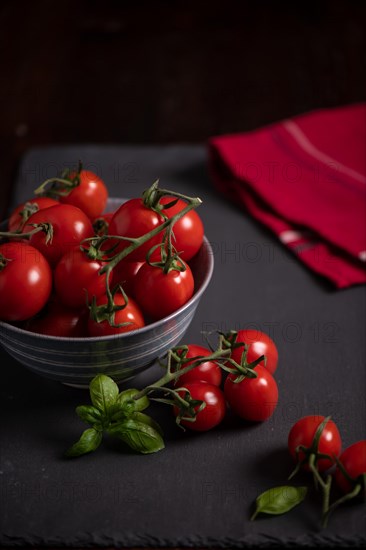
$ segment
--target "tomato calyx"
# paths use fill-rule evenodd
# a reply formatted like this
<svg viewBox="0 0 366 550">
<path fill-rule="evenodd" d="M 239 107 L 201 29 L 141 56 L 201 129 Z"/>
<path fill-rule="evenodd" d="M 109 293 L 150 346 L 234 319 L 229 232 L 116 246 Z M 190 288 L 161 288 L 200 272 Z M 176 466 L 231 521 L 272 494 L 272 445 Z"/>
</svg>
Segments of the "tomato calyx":
<svg viewBox="0 0 366 550">
<path fill-rule="evenodd" d="M 116 312 L 120 311 L 126 308 L 128 304 L 128 297 L 121 286 L 118 286 L 111 291 L 108 289 L 107 295 L 108 299 L 106 304 L 97 305 L 97 299 L 94 295 L 90 305 L 88 305 L 91 319 L 96 322 L 99 323 L 106 321 L 114 328 L 118 328 L 131 325 L 131 322 L 115 323 L 115 316 Z M 125 302 L 124 305 L 119 305 L 114 302 L 114 297 L 117 292 L 121 293 Z"/>
<path fill-rule="evenodd" d="M 19 212 L 19 215 L 21 219 L 17 232 L 21 233 L 26 223 L 31 216 L 39 210 L 39 205 L 35 202 L 26 202 L 24 205 L 23 209 Z"/>
<path fill-rule="evenodd" d="M 83 162 L 79 161 L 78 166 L 76 170 L 72 170 L 68 168 L 64 169 L 60 177 L 55 177 L 46 179 L 34 192 L 35 195 L 45 196 L 49 196 L 55 198 L 69 195 L 74 188 L 80 185 L 80 176 L 82 169 L 82 163 Z M 46 189 L 48 185 L 50 187 Z"/>
<path fill-rule="evenodd" d="M 93 228 L 96 235 L 100 237 L 108 234 L 109 223 L 102 217 L 99 217 L 93 221 Z"/>
<path fill-rule="evenodd" d="M 227 333 L 223 333 L 219 332 L 222 338 L 222 342 L 224 349 L 229 349 L 231 354 L 233 349 L 239 348 L 243 348 L 240 360 L 240 363 L 236 362 L 232 357 L 228 357 L 225 364 L 221 366 L 225 371 L 237 376 L 231 381 L 236 384 L 241 383 L 246 378 L 257 378 L 258 375 L 254 368 L 262 362 L 265 362 L 265 356 L 263 355 L 251 362 L 248 362 L 247 358 L 250 345 L 236 341 L 238 332 L 233 330 Z"/>
<path fill-rule="evenodd" d="M 4 255 L 0 254 L 0 271 L 1 271 L 6 267 L 8 263 L 12 261 L 12 259 L 8 258 L 7 259 Z"/>
</svg>

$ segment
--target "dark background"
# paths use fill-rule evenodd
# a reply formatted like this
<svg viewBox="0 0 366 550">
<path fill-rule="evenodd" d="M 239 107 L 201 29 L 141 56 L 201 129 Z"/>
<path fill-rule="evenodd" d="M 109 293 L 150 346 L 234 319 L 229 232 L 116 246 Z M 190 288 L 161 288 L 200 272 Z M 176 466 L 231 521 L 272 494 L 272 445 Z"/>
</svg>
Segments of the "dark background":
<svg viewBox="0 0 366 550">
<path fill-rule="evenodd" d="M 0 218 L 4 218 L 18 161 L 25 150 L 33 146 L 61 143 L 138 143 L 203 142 L 211 135 L 252 129 L 270 122 L 315 108 L 335 106 L 366 99 L 365 41 L 366 3 L 361 1 L 276 2 L 261 0 L 255 2 L 235 1 L 171 1 L 65 0 L 58 2 L 43 0 L 22 1 L 2 0 L 0 10 L 2 64 L 0 94 L 1 121 Z"/>
</svg>

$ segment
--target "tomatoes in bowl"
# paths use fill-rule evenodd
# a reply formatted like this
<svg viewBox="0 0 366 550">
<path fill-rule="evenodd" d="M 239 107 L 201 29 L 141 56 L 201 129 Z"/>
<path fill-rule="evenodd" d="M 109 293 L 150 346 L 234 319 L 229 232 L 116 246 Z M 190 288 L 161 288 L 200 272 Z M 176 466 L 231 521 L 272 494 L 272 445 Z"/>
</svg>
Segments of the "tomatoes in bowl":
<svg viewBox="0 0 366 550">
<path fill-rule="evenodd" d="M 0 320 L 11 322 L 23 321 L 37 314 L 46 304 L 50 296 L 52 288 L 52 271 L 47 261 L 40 251 L 27 243 L 23 242 L 11 242 L 0 245 Z"/>
</svg>

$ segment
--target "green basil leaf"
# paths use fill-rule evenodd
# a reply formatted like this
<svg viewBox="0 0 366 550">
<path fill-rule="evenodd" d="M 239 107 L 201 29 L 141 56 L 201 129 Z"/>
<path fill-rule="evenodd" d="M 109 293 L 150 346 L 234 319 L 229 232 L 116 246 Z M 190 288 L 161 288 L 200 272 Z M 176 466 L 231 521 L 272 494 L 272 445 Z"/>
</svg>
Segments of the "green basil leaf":
<svg viewBox="0 0 366 550">
<path fill-rule="evenodd" d="M 108 430 L 110 434 L 121 439 L 134 450 L 143 454 L 147 454 L 159 451 L 164 448 L 164 442 L 158 431 L 148 424 L 134 420 L 130 418 L 112 427 Z"/>
<path fill-rule="evenodd" d="M 76 412 L 80 419 L 88 424 L 95 425 L 93 424 L 98 423 L 101 421 L 102 417 L 101 411 L 95 407 L 90 405 L 82 405 L 77 407 L 76 408 Z"/>
<path fill-rule="evenodd" d="M 162 437 L 163 435 L 163 431 L 159 424 L 151 417 L 147 415 L 145 413 L 137 412 L 136 412 L 130 417 L 134 420 L 141 422 L 150 426 L 156 430 Z"/>
<path fill-rule="evenodd" d="M 136 394 L 140 393 L 140 390 L 134 389 L 129 389 L 119 393 L 116 403 L 119 407 L 126 408 L 129 406 L 127 405 L 133 403 L 133 411 L 141 411 L 147 408 L 150 404 L 149 400 L 147 396 L 145 396 L 137 400 L 133 399 Z"/>
<path fill-rule="evenodd" d="M 77 457 L 87 453 L 95 451 L 99 446 L 102 440 L 102 432 L 98 431 L 93 428 L 91 428 L 84 431 L 80 438 L 66 453 L 66 457 Z"/>
<path fill-rule="evenodd" d="M 105 375 L 101 374 L 95 377 L 90 383 L 89 387 L 90 391 L 91 400 L 94 406 L 98 409 L 104 414 L 107 414 L 114 403 L 115 403 L 119 393 L 119 389 L 117 385 L 113 380 L 113 379 Z"/>
<path fill-rule="evenodd" d="M 281 486 L 269 489 L 256 498 L 256 509 L 250 520 L 254 520 L 259 513 L 263 513 L 267 514 L 276 515 L 284 514 L 300 503 L 305 499 L 307 492 L 307 487 Z"/>
</svg>

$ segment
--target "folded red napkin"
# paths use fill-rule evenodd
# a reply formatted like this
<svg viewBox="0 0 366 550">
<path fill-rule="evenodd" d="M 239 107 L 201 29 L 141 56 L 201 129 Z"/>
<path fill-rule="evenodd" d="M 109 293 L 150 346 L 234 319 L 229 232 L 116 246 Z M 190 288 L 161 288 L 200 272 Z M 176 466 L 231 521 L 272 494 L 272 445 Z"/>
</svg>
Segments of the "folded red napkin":
<svg viewBox="0 0 366 550">
<path fill-rule="evenodd" d="M 252 132 L 216 137 L 209 140 L 210 169 L 217 188 L 273 231 L 284 245 L 291 249 L 305 265 L 314 271 L 326 277 L 338 288 L 344 288 L 354 284 L 366 282 L 366 103 L 339 108 L 315 111 Z"/>
</svg>

